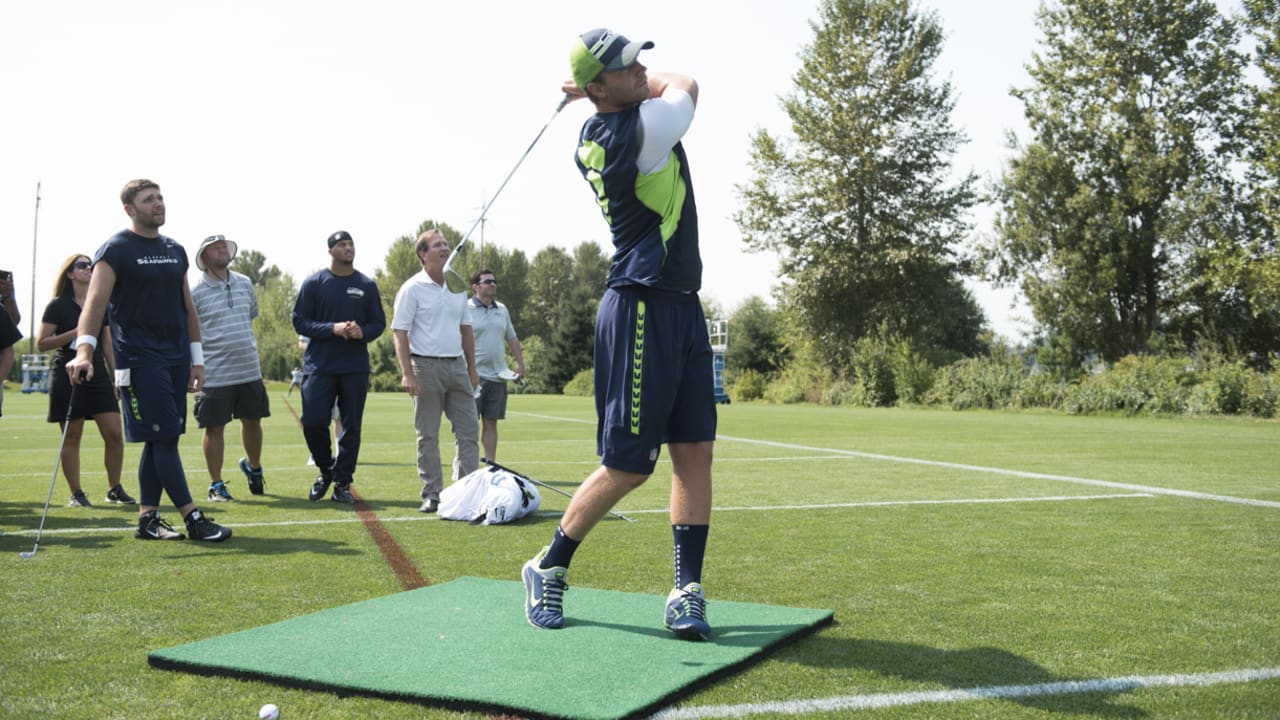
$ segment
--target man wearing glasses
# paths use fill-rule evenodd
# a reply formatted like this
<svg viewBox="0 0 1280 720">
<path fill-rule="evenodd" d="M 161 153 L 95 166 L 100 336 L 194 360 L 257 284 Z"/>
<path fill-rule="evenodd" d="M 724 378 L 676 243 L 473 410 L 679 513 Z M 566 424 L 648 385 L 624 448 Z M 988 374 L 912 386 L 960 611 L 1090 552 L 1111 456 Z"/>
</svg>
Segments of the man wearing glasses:
<svg viewBox="0 0 1280 720">
<path fill-rule="evenodd" d="M 451 251 L 448 241 L 437 228 L 420 234 L 414 250 L 424 269 L 407 279 L 396 294 L 392 323 L 397 361 L 402 372 L 401 387 L 413 400 L 418 455 L 417 464 L 419 477 L 422 482 L 420 512 L 433 513 L 438 510 L 443 481 L 439 436 L 442 411 L 450 421 L 456 441 L 452 477 L 454 481 L 476 470 L 479 464 L 478 425 L 474 393 L 479 381 L 476 369 L 475 343 L 465 292 L 451 293 L 445 282 L 443 269 Z"/>
<path fill-rule="evenodd" d="M 191 290 L 192 297 L 202 330 L 205 359 L 205 384 L 202 392 L 195 396 L 194 411 L 199 427 L 204 430 L 202 447 L 211 482 L 208 491 L 209 501 L 225 502 L 233 500 L 222 477 L 225 446 L 225 427 L 233 417 L 240 421 L 240 433 L 245 455 L 239 462 L 239 468 L 246 477 L 249 490 L 253 495 L 263 495 L 265 486 L 261 458 L 263 439 L 262 418 L 270 416 L 269 399 L 263 381 L 256 339 L 251 322 L 260 314 L 253 283 L 248 277 L 228 269 L 238 250 L 237 244 L 221 235 L 212 235 L 203 240 L 195 256 L 195 265 L 204 273 Z"/>
<path fill-rule="evenodd" d="M 518 381 L 525 376 L 525 368 L 521 346 L 507 307 L 496 299 L 497 282 L 492 271 L 485 269 L 475 274 L 472 279 L 472 297 L 469 309 L 475 341 L 475 351 L 477 370 L 480 380 L 479 392 L 476 398 L 477 412 L 481 421 L 481 443 L 486 461 L 495 462 L 498 437 L 497 422 L 504 418 L 507 404 L 507 380 Z M 518 366 L 513 372 L 507 365 L 506 353 L 508 347 Z"/>
</svg>

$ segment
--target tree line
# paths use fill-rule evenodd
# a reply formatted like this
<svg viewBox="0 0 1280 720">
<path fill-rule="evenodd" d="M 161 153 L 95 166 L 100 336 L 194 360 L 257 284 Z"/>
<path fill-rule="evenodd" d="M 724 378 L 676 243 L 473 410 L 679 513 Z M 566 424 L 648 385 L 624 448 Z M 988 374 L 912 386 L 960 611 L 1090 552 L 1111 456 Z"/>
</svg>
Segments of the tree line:
<svg viewBox="0 0 1280 720">
<path fill-rule="evenodd" d="M 779 283 L 769 298 L 752 297 L 735 309 L 707 308 L 709 316 L 729 318 L 728 379 L 762 388 L 773 385 L 775 399 L 823 399 L 836 387 L 854 387 L 859 401 L 880 404 L 925 395 L 942 370 L 984 357 L 1002 363 L 1013 352 L 1022 368 L 1071 382 L 1128 358 L 1153 355 L 1211 357 L 1267 373 L 1280 354 L 1280 90 L 1280 0 L 1246 0 L 1238 13 L 1225 15 L 1209 0 L 1060 0 L 1041 4 L 1035 21 L 1043 39 L 1027 62 L 1029 83 L 1010 92 L 1022 103 L 1028 135 L 1010 135 L 1004 171 L 992 181 L 957 172 L 952 159 L 966 139 L 953 122 L 956 94 L 937 66 L 946 34 L 937 16 L 910 0 L 823 0 L 789 92 L 780 97 L 791 124 L 788 135 L 758 129 L 746 144 L 752 174 L 740 187 L 736 220 L 746 247 L 779 256 Z M 492 269 L 521 334 L 531 374 L 526 391 L 556 392 L 590 364 L 591 327 L 609 262 L 601 246 L 588 241 L 570 250 L 550 246 L 533 255 L 492 246 L 463 260 L 465 270 Z M 234 267 L 259 282 L 263 314 L 257 327 L 266 375 L 283 380 L 299 358 L 289 319 L 295 283 L 247 251 Z M 1018 287 L 1030 306 L 1035 328 L 1026 348 L 1010 348 L 993 336 L 965 281 L 977 278 Z M 401 282 L 420 269 L 411 249 L 416 232 L 395 241 L 375 276 L 388 309 Z M 395 389 L 399 379 L 389 336 L 373 345 L 374 388 Z M 971 211 L 984 202 L 996 208 L 991 228 L 973 227 Z M 455 228 L 428 220 L 419 229 L 438 224 L 453 243 L 460 237 Z"/>
</svg>

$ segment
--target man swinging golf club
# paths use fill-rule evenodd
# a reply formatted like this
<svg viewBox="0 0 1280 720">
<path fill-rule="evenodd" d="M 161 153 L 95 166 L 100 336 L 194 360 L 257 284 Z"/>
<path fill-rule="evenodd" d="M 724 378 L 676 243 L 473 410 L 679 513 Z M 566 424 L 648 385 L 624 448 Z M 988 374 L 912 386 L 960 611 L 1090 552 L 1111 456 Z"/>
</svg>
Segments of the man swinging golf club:
<svg viewBox="0 0 1280 720">
<path fill-rule="evenodd" d="M 633 42 L 609 30 L 596 28 L 577 37 L 570 52 L 571 79 L 561 89 L 574 98 L 588 97 L 597 110 L 583 125 L 575 159 L 610 227 L 615 253 L 596 321 L 594 355 L 598 453 L 602 462 L 575 493 L 550 545 L 523 566 L 526 617 L 533 626 L 554 629 L 564 626 L 562 602 L 571 557 L 589 532 L 627 493 L 644 483 L 655 469 L 661 445 L 666 442 L 673 466 L 670 513 L 674 541 L 675 585 L 667 598 L 663 623 L 682 639 L 706 640 L 709 636 L 701 574 L 711 509 L 711 467 L 717 417 L 713 396 L 712 354 L 698 294 L 701 278 L 696 209 L 687 160 L 680 140 L 692 122 L 699 87 L 690 76 L 647 72 L 637 55 L 652 42 Z"/>
</svg>

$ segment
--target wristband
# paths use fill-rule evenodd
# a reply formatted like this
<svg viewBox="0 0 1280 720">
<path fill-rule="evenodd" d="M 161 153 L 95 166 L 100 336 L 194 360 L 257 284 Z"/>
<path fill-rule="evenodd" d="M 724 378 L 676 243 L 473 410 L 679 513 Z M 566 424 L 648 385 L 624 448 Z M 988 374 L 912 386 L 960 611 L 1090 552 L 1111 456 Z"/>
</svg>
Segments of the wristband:
<svg viewBox="0 0 1280 720">
<path fill-rule="evenodd" d="M 200 341 L 191 341 L 190 345 L 191 365 L 196 366 L 204 366 L 204 358 L 202 344 Z"/>
<path fill-rule="evenodd" d="M 84 335 L 80 335 L 76 338 L 75 345 L 77 349 L 82 345 L 87 345 L 92 348 L 96 349 L 98 341 L 96 336 L 86 334 Z"/>
</svg>

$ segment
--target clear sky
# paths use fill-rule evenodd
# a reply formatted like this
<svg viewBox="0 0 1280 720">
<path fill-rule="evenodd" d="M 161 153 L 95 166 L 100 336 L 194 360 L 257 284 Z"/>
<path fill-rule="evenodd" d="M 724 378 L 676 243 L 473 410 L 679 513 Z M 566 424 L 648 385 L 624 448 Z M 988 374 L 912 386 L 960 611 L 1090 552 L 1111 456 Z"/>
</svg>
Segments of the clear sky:
<svg viewBox="0 0 1280 720">
<path fill-rule="evenodd" d="M 89 254 L 127 222 L 117 196 L 126 180 L 144 176 L 160 182 L 169 208 L 164 232 L 193 250 L 204 236 L 221 232 L 299 280 L 327 262 L 325 237 L 344 228 L 357 240 L 357 267 L 372 275 L 392 242 L 430 217 L 465 231 L 555 109 L 572 38 L 583 30 L 602 25 L 657 46 L 641 56 L 650 69 L 689 73 L 701 83 L 699 110 L 686 142 L 699 203 L 705 269 L 703 296 L 730 310 L 750 295 L 768 296 L 775 276 L 772 256 L 746 252 L 730 216 L 740 204 L 734 186 L 748 180 L 749 134 L 757 128 L 788 132 L 778 98 L 789 92 L 802 46 L 811 41 L 814 0 L 707 3 L 655 0 L 639 3 L 478 0 L 471 2 L 272 0 L 191 3 L 160 0 L 108 3 L 91 0 L 0 1 L 0 231 L 4 236 L 0 268 L 14 270 L 25 334 L 30 326 L 33 238 L 39 238 L 34 271 L 36 316 L 48 300 L 57 266 L 70 253 Z M 949 37 L 936 72 L 953 83 L 959 99 L 955 120 L 971 141 L 957 157 L 958 168 L 994 178 L 1006 157 L 1005 132 L 1024 132 L 1020 105 L 1008 96 L 1009 87 L 1026 84 L 1025 66 L 1036 43 L 1033 0 L 925 1 L 921 7 L 938 12 Z M 576 134 L 590 107 L 578 101 L 562 111 L 492 206 L 483 240 L 532 255 L 551 243 L 569 249 L 586 240 L 608 247 L 606 227 L 571 159 Z M 1011 292 L 975 288 L 994 329 L 1010 338 L 1021 334 Z M 989 224 L 990 210 L 977 210 L 979 233 Z M 43 183 L 36 233 L 36 181 Z"/>
</svg>

